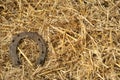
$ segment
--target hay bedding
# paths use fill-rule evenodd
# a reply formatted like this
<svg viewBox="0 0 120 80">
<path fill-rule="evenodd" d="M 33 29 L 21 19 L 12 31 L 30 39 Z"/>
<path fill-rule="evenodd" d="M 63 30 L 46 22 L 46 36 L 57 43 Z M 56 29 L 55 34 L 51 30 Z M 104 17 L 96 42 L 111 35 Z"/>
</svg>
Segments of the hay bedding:
<svg viewBox="0 0 120 80">
<path fill-rule="evenodd" d="M 0 80 L 57 80 L 119 80 L 120 78 L 120 0 L 1 0 L 0 3 Z M 38 51 L 38 47 L 34 41 L 26 39 L 23 40 L 18 49 L 19 51 L 19 55 L 22 60 L 22 65 L 16 68 L 12 67 L 9 55 L 9 46 L 12 36 L 23 31 L 35 31 L 42 35 L 44 39 L 48 42 L 49 50 L 48 56 L 45 64 L 43 67 L 39 66 L 35 66 L 34 64 L 39 53 Z"/>
</svg>

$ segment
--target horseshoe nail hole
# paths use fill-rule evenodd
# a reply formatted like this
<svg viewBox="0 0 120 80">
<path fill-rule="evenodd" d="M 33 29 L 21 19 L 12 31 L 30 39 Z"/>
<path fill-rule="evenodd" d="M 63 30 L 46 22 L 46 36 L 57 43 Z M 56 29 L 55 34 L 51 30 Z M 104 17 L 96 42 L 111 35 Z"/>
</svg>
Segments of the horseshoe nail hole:
<svg viewBox="0 0 120 80">
<path fill-rule="evenodd" d="M 45 51 L 42 51 L 42 55 L 44 52 Z"/>
<path fill-rule="evenodd" d="M 17 37 L 21 36 L 19 35 L 18 33 Z"/>
<path fill-rule="evenodd" d="M 37 39 L 40 41 L 40 38 Z"/>
<path fill-rule="evenodd" d="M 20 61 L 17 61 L 18 65 L 20 64 Z"/>
<path fill-rule="evenodd" d="M 12 40 L 13 43 L 15 40 Z"/>
</svg>

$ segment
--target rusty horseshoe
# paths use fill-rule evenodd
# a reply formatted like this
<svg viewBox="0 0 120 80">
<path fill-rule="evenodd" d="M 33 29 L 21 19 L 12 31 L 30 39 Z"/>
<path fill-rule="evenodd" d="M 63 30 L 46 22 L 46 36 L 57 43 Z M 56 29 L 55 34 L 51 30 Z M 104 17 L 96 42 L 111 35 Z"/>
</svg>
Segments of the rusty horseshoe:
<svg viewBox="0 0 120 80">
<path fill-rule="evenodd" d="M 40 49 L 40 55 L 37 61 L 38 66 L 39 64 L 42 65 L 45 63 L 45 59 L 47 55 L 47 46 L 44 39 L 41 37 L 43 36 L 41 36 L 36 32 L 23 32 L 21 33 L 20 33 L 13 37 L 13 39 L 10 45 L 10 54 L 12 61 L 13 66 L 17 66 L 21 64 L 21 62 L 18 56 L 17 51 L 17 47 L 20 43 L 21 40 L 25 38 L 31 39 L 36 42 L 37 42 L 38 45 Z"/>
</svg>

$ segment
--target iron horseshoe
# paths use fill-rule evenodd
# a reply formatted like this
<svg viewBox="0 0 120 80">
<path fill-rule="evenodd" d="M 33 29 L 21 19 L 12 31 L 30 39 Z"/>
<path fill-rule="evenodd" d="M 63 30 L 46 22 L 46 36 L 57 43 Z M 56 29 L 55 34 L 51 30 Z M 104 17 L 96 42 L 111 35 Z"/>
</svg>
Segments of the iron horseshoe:
<svg viewBox="0 0 120 80">
<path fill-rule="evenodd" d="M 24 32 L 20 33 L 15 36 L 14 36 L 9 48 L 10 48 L 10 52 L 9 50 L 12 61 L 13 66 L 17 66 L 21 64 L 20 60 L 17 54 L 17 47 L 20 43 L 21 40 L 25 38 L 27 38 L 31 39 L 36 42 L 37 42 L 38 45 L 41 50 L 40 51 L 40 55 L 37 61 L 37 64 L 43 65 L 45 63 L 45 59 L 47 55 L 47 46 L 43 38 L 42 39 L 42 35 L 41 37 L 37 32 Z"/>
</svg>

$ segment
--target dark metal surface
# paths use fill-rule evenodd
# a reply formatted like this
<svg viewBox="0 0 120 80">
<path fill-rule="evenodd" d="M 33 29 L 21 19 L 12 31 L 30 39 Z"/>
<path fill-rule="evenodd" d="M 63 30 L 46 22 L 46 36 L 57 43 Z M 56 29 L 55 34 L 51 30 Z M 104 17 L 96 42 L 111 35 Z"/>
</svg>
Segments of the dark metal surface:
<svg viewBox="0 0 120 80">
<path fill-rule="evenodd" d="M 21 40 L 25 38 L 31 39 L 36 42 L 37 42 L 38 45 L 40 50 L 40 55 L 37 61 L 37 64 L 43 65 L 45 61 L 45 59 L 47 55 L 47 46 L 43 38 L 42 39 L 42 35 L 41 37 L 37 32 L 24 32 L 20 33 L 13 37 L 13 39 L 10 45 L 10 54 L 12 61 L 13 66 L 17 66 L 21 64 L 20 60 L 17 53 L 17 48 L 20 43 Z"/>
</svg>

